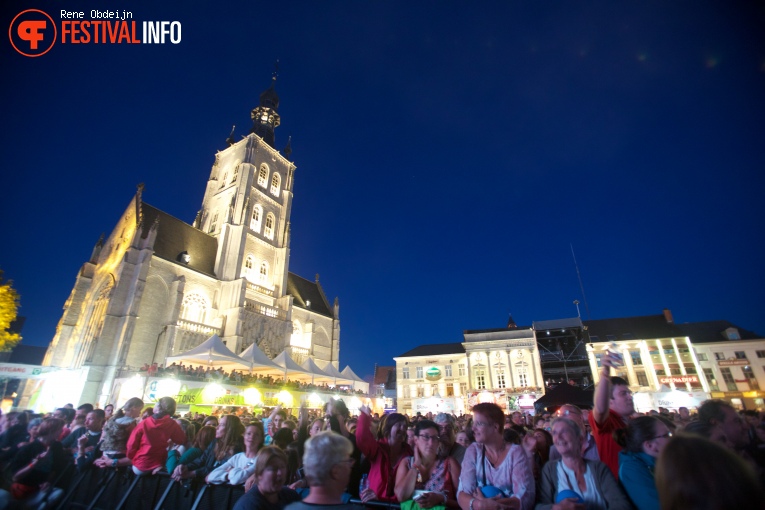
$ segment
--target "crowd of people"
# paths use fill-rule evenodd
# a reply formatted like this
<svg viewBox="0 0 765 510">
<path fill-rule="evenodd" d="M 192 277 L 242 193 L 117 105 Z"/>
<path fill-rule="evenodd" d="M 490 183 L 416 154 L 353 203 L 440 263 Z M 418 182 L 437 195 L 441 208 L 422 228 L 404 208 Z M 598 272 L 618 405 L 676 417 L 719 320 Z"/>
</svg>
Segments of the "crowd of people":
<svg viewBox="0 0 765 510">
<path fill-rule="evenodd" d="M 409 417 L 396 413 L 377 415 L 365 406 L 353 417 L 342 400 L 331 400 L 321 412 L 301 407 L 294 416 L 276 406 L 267 417 L 233 413 L 216 416 L 176 413 L 176 401 L 166 396 L 149 408 L 138 398 L 129 399 L 115 414 L 113 406 L 95 410 L 92 405 L 65 406 L 44 417 L 24 412 L 9 413 L 0 419 L 0 463 L 3 474 L 0 508 L 34 508 L 44 492 L 50 502 L 61 495 L 47 489 L 67 470 L 130 469 L 139 477 L 165 473 L 180 483 L 243 485 L 245 492 L 233 510 L 275 509 L 346 508 L 349 501 L 398 503 L 403 508 L 482 510 L 687 509 L 765 509 L 765 423 L 758 412 L 739 412 L 724 401 L 706 400 L 692 416 L 686 409 L 636 414 L 627 381 L 609 375 L 615 360 L 606 355 L 591 410 L 568 404 L 534 417 L 518 412 L 507 415 L 494 403 L 474 405 L 470 415 L 443 414 Z"/>
<path fill-rule="evenodd" d="M 313 391 L 337 394 L 354 395 L 352 394 L 364 395 L 363 391 L 341 386 L 331 386 L 327 384 L 317 384 L 282 378 L 275 378 L 270 375 L 254 374 L 240 370 L 225 371 L 221 368 L 187 365 L 180 363 L 173 363 L 165 367 L 160 364 L 145 364 L 138 371 L 145 374 L 149 377 L 157 377 L 170 376 L 183 380 L 210 381 L 239 385 L 253 385 L 269 389 L 293 389 L 297 391 Z"/>
</svg>

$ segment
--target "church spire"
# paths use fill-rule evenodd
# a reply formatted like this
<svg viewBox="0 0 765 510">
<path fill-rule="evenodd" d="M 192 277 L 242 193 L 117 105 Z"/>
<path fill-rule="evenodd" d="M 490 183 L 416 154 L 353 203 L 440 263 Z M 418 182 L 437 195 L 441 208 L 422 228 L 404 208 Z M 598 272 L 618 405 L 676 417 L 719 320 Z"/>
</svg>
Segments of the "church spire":
<svg viewBox="0 0 765 510">
<path fill-rule="evenodd" d="M 274 148 L 275 139 L 274 134 L 274 129 L 280 125 L 280 118 L 277 112 L 279 103 L 279 98 L 275 90 L 275 84 L 277 76 L 278 66 L 278 60 L 277 60 L 270 87 L 260 95 L 260 102 L 259 106 L 252 110 L 251 115 L 253 122 L 253 126 L 250 132 L 258 135 L 263 138 L 266 143 Z"/>
</svg>

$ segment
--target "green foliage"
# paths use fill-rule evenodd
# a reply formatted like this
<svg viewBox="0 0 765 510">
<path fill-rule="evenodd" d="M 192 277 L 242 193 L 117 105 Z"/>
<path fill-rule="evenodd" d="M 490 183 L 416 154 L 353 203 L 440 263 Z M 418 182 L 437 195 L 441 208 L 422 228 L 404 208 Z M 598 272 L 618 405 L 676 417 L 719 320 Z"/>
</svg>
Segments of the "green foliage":
<svg viewBox="0 0 765 510">
<path fill-rule="evenodd" d="M 3 274 L 0 270 L 0 352 L 10 350 L 22 339 L 19 334 L 8 331 L 12 322 L 16 319 L 19 305 L 19 295 L 12 286 L 13 281 L 3 281 Z"/>
</svg>

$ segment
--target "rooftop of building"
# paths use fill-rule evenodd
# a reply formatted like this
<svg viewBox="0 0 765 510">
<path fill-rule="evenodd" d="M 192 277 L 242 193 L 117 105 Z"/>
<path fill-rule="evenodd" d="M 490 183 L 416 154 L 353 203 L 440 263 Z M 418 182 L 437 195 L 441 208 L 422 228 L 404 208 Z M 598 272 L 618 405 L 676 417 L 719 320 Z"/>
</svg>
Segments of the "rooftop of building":
<svg viewBox="0 0 765 510">
<path fill-rule="evenodd" d="M 397 357 L 405 357 L 428 356 L 452 354 L 464 354 L 465 350 L 461 342 L 454 342 L 452 343 L 445 343 L 421 345 L 402 354 Z"/>
<path fill-rule="evenodd" d="M 761 340 L 763 337 L 754 332 L 742 328 L 728 321 L 722 320 L 716 321 L 708 321 L 692 323 L 678 324 L 678 328 L 682 331 L 684 335 L 689 337 L 694 344 L 719 342 L 728 341 L 734 341 Z M 731 328 L 737 330 L 739 338 L 730 338 L 726 332 Z"/>
<path fill-rule="evenodd" d="M 315 282 L 312 282 L 291 272 L 288 274 L 287 293 L 293 296 L 293 305 L 331 318 L 335 318 L 333 309 L 329 304 L 318 280 L 318 274 Z"/>
</svg>

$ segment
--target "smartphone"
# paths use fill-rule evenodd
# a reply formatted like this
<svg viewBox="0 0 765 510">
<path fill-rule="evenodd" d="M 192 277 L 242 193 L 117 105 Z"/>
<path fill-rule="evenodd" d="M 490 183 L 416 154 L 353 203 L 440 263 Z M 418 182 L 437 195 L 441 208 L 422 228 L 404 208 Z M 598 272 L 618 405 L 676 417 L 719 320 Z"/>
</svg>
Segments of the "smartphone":
<svg viewBox="0 0 765 510">
<path fill-rule="evenodd" d="M 616 343 L 612 341 L 609 346 L 609 350 L 613 355 L 617 357 L 619 361 L 618 360 L 619 365 L 624 365 L 624 360 L 623 355 L 619 352 L 618 347 Z"/>
</svg>

